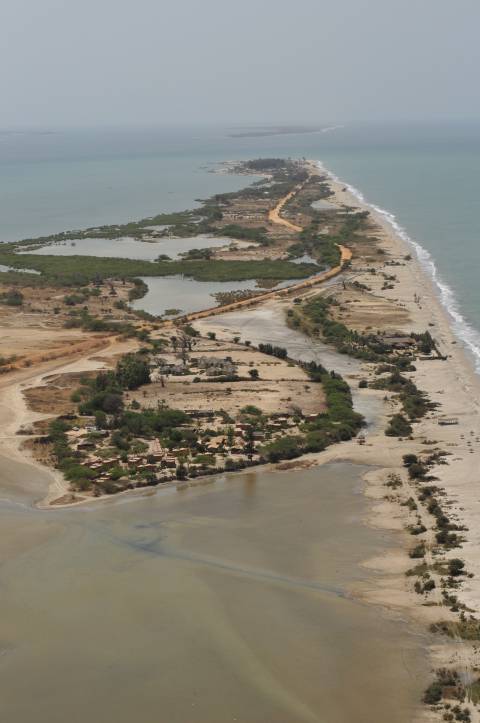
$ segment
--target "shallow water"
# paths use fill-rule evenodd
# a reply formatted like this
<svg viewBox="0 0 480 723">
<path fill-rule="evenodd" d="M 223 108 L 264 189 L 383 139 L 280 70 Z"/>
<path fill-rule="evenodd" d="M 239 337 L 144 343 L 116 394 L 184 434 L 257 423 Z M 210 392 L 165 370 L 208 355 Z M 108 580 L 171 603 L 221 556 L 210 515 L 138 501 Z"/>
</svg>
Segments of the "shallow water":
<svg viewBox="0 0 480 723">
<path fill-rule="evenodd" d="M 261 291 L 262 288 L 256 280 L 220 282 L 210 281 L 199 281 L 187 277 L 174 276 L 170 277 L 143 277 L 143 281 L 148 285 L 148 290 L 145 296 L 131 303 L 132 307 L 136 309 L 141 309 L 155 315 L 163 315 L 167 309 L 175 309 L 183 313 L 188 313 L 217 306 L 217 302 L 213 294 L 221 292 L 225 293 L 240 290 L 250 290 Z M 276 284 L 274 288 L 278 289 L 298 282 L 301 279 L 291 279 Z"/>
<path fill-rule="evenodd" d="M 349 599 L 349 590 L 366 577 L 360 561 L 385 549 L 393 542 L 390 536 L 363 526 L 366 505 L 359 476 L 364 469 L 341 463 L 319 469 L 278 474 L 253 472 L 216 481 L 213 485 L 180 493 L 167 491 L 142 498 L 118 498 L 89 509 L 44 513 L 2 505 L 0 511 L 2 565 L 0 569 L 1 605 L 0 628 L 0 718 L 11 723 L 106 722 L 222 723 L 228 721 L 291 723 L 314 722 L 407 723 L 423 684 L 421 639 L 403 623 L 388 618 L 380 610 Z"/>
<path fill-rule="evenodd" d="M 145 242 L 129 237 L 124 237 L 116 239 L 90 238 L 81 239 L 39 247 L 32 251 L 22 252 L 44 255 L 56 255 L 65 256 L 78 255 L 147 260 L 156 260 L 160 254 L 166 254 L 172 259 L 180 258 L 180 255 L 194 249 L 217 248 L 231 244 L 233 239 L 208 236 L 198 236 L 186 238 L 168 238 Z"/>
</svg>

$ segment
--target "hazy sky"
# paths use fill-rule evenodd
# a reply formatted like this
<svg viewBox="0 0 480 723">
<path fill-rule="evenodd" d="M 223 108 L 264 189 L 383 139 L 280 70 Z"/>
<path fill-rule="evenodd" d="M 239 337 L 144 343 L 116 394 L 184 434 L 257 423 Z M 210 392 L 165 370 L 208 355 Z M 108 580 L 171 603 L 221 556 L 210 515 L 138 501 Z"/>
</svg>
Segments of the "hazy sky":
<svg viewBox="0 0 480 723">
<path fill-rule="evenodd" d="M 364 119 L 446 117 L 480 117 L 480 96 L 478 92 L 480 0 L 281 0 L 35 0 L 2 0 L 0 7 L 0 73 L 1 126 L 34 125 L 80 125 L 212 121 L 233 123 L 332 122 Z"/>
</svg>

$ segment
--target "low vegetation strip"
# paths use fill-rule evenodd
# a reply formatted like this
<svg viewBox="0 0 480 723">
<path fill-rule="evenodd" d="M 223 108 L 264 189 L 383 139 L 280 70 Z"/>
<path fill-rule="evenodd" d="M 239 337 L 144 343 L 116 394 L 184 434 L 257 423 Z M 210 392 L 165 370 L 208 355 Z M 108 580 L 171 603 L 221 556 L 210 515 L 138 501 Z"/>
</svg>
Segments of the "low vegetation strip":
<svg viewBox="0 0 480 723">
<path fill-rule="evenodd" d="M 5 253 L 0 253 L 0 263 L 16 269 L 32 269 L 37 271 L 55 285 L 83 285 L 92 281 L 116 278 L 155 277 L 182 275 L 201 281 L 240 281 L 254 279 L 262 279 L 285 280 L 312 276 L 320 270 L 316 264 L 296 264 L 290 261 L 274 260 L 251 260 L 247 261 L 235 260 L 202 260 L 162 261 L 156 262 L 118 258 L 87 256 L 64 256 Z M 24 280 L 25 286 L 33 282 L 30 274 Z"/>
</svg>

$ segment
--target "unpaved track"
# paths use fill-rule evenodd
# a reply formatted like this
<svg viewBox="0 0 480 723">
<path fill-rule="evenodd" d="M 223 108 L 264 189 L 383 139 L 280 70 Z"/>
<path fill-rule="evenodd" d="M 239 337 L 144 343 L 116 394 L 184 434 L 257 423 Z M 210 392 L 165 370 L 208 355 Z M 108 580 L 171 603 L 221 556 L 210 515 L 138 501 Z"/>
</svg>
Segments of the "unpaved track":
<svg viewBox="0 0 480 723">
<path fill-rule="evenodd" d="M 278 290 L 274 290 L 243 300 L 191 313 L 177 319 L 164 322 L 163 326 L 175 326 L 177 322 L 186 323 L 199 319 L 217 315 L 249 307 L 275 298 L 279 298 L 291 295 L 306 290 L 324 282 L 336 276 L 341 273 L 345 266 L 352 259 L 352 253 L 350 249 L 344 246 L 338 245 L 341 255 L 341 260 L 339 265 L 310 278 L 296 284 Z"/>
<path fill-rule="evenodd" d="M 338 275 L 352 258 L 352 253 L 350 249 L 342 245 L 338 245 L 341 255 L 340 264 L 313 277 L 279 290 L 274 290 L 260 294 L 251 298 L 187 314 L 174 320 L 169 320 L 162 323 L 163 328 L 173 327 L 179 323 L 186 323 L 200 319 L 246 308 L 275 298 L 279 298 L 300 292 L 322 283 Z M 301 191 L 307 181 L 296 187 L 278 202 L 274 209 L 269 212 L 269 220 L 273 223 L 282 225 L 298 233 L 302 232 L 303 228 L 281 217 L 280 212 L 288 201 Z"/>
<path fill-rule="evenodd" d="M 294 224 L 288 220 L 281 217 L 280 214 L 281 211 L 291 198 L 293 198 L 303 187 L 306 183 L 302 183 L 291 191 L 291 192 L 281 199 L 273 209 L 269 211 L 268 218 L 270 222 L 283 226 L 295 232 L 300 233 L 304 228 Z"/>
</svg>

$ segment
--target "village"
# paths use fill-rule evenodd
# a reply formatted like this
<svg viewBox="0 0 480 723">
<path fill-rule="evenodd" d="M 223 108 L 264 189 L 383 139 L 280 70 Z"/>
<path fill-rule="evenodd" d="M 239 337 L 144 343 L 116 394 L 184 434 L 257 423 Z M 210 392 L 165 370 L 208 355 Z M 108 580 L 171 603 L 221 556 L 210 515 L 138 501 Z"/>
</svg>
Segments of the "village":
<svg viewBox="0 0 480 723">
<path fill-rule="evenodd" d="M 121 395 L 112 387 L 109 393 L 97 392 L 115 374 L 110 369 L 95 375 L 83 375 L 78 390 L 71 394 L 72 379 L 53 376 L 46 385 L 36 390 L 36 408 L 59 414 L 52 424 L 52 417 L 38 423 L 36 431 L 43 433 L 26 443 L 38 460 L 61 469 L 70 483 L 71 501 L 166 483 L 180 483 L 188 478 L 241 469 L 281 458 L 286 439 L 296 440 L 305 426 L 313 422 L 326 410 L 325 397 L 321 384 L 312 384 L 305 369 L 290 360 L 263 353 L 236 338 L 230 342 L 196 336 L 178 330 L 173 336 L 156 336 L 154 350 L 147 354 L 145 349 L 130 356 L 149 369 L 143 383 L 123 390 Z"/>
</svg>

